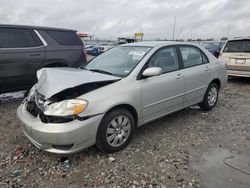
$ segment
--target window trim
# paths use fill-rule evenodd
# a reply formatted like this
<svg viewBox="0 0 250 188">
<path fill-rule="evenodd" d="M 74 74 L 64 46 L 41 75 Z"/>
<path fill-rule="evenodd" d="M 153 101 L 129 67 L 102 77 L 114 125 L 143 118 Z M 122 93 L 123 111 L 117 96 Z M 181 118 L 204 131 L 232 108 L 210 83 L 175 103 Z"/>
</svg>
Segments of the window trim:
<svg viewBox="0 0 250 188">
<path fill-rule="evenodd" d="M 144 70 L 146 70 L 148 68 L 149 62 L 157 52 L 163 49 L 168 48 L 175 48 L 178 62 L 179 68 L 177 70 L 169 71 L 171 72 L 167 72 L 160 74 L 162 75 L 177 71 L 181 70 L 182 68 L 181 60 L 179 55 L 177 46 L 175 45 L 169 45 L 161 47 L 154 52 L 149 58 L 143 66 L 138 74 L 136 78 L 136 80 L 140 80 L 148 78 L 149 77 L 144 77 L 142 74 Z"/>
<path fill-rule="evenodd" d="M 2 50 L 21 50 L 30 49 L 34 49 L 41 48 L 47 46 L 47 43 L 46 42 L 37 30 L 31 30 L 31 32 L 33 31 L 36 36 L 37 34 L 37 36 L 42 43 L 43 45 L 32 47 L 24 47 L 10 48 L 0 48 L 0 52 Z M 28 31 L 29 31 L 29 29 L 25 29 Z M 9 29 L 8 27 L 7 29 Z M 32 37 L 32 34 L 31 35 Z"/>
<path fill-rule="evenodd" d="M 210 63 L 209 59 L 205 53 L 198 47 L 193 45 L 187 44 L 180 44 L 182 45 L 177 45 L 177 46 L 179 53 L 181 59 L 182 69 L 186 69 L 194 67 L 203 65 L 208 64 Z M 201 56 L 201 58 L 203 54 L 204 56 L 207 60 L 207 63 L 204 62 L 202 57 L 202 64 L 195 65 L 188 67 L 184 67 L 184 63 L 181 52 L 180 48 L 182 47 L 189 47 L 198 49 L 199 53 L 200 51 Z"/>
</svg>

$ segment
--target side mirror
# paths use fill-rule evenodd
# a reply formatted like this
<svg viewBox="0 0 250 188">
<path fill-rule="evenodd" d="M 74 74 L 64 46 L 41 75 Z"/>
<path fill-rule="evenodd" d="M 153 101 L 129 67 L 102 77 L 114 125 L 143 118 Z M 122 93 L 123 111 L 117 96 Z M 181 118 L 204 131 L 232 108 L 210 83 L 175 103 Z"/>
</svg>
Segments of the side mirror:
<svg viewBox="0 0 250 188">
<path fill-rule="evenodd" d="M 142 74 L 143 76 L 148 77 L 157 76 L 162 74 L 162 69 L 159 67 L 151 67 L 149 68 L 148 68 L 145 70 L 144 71 Z"/>
</svg>

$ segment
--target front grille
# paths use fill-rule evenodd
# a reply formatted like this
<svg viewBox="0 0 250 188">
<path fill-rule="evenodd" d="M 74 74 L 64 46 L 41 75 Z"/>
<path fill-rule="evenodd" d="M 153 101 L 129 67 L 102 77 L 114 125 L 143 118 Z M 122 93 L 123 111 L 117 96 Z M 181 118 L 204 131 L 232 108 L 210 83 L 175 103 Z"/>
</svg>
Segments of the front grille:
<svg viewBox="0 0 250 188">
<path fill-rule="evenodd" d="M 37 92 L 36 91 L 34 96 L 35 100 L 35 104 L 36 103 L 38 108 L 42 111 L 46 110 L 45 109 L 45 103 L 46 101 L 45 97 Z"/>
<path fill-rule="evenodd" d="M 37 117 L 41 112 L 41 110 L 40 110 L 35 102 L 36 101 L 28 101 L 26 108 L 27 110 L 32 116 Z"/>
</svg>

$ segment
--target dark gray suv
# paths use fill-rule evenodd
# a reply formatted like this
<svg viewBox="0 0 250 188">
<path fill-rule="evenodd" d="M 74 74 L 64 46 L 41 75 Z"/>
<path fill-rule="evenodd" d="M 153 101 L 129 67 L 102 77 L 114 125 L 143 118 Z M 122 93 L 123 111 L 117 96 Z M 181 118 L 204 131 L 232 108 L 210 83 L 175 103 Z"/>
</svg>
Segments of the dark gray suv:
<svg viewBox="0 0 250 188">
<path fill-rule="evenodd" d="M 13 91 L 30 88 L 36 81 L 36 71 L 44 67 L 79 67 L 86 63 L 86 57 L 84 51 L 84 46 L 82 40 L 77 35 L 75 30 L 42 27 L 30 26 L 6 25 L 0 25 L 0 93 Z"/>
</svg>

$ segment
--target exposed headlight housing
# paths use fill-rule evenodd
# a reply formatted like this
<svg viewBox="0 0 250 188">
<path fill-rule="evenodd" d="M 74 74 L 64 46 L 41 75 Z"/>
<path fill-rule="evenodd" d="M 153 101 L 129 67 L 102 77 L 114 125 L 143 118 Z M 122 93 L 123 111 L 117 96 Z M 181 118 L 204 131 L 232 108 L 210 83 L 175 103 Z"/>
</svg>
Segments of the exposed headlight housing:
<svg viewBox="0 0 250 188">
<path fill-rule="evenodd" d="M 45 109 L 44 114 L 50 116 L 69 116 L 76 115 L 84 111 L 86 108 L 88 104 L 87 101 L 79 99 L 73 99 L 69 100 L 65 100 L 60 102 L 54 103 L 47 105 L 46 105 Z"/>
<path fill-rule="evenodd" d="M 29 99 L 34 96 L 36 89 L 36 83 L 30 90 L 27 96 L 28 100 Z"/>
</svg>

